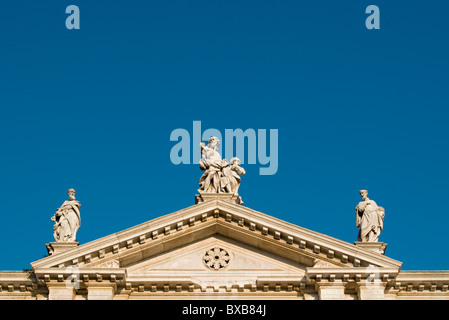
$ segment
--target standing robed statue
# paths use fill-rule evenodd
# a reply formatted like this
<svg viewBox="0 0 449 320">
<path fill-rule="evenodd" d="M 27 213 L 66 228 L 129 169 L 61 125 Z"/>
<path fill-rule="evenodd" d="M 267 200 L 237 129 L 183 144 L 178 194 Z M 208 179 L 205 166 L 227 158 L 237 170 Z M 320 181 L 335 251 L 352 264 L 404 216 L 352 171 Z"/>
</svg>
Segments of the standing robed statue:
<svg viewBox="0 0 449 320">
<path fill-rule="evenodd" d="M 362 200 L 355 208 L 356 218 L 356 226 L 359 228 L 358 239 L 359 242 L 378 242 L 379 235 L 383 228 L 383 220 L 385 215 L 385 211 L 383 207 L 378 206 L 375 201 L 368 199 L 368 190 L 359 190 Z"/>
<path fill-rule="evenodd" d="M 69 196 L 69 200 L 64 201 L 64 203 L 59 207 L 54 215 L 51 220 L 55 222 L 53 227 L 54 233 L 54 237 L 56 242 L 76 242 L 76 234 L 80 226 L 80 202 L 75 199 L 75 190 L 70 188 L 67 192 Z"/>
</svg>

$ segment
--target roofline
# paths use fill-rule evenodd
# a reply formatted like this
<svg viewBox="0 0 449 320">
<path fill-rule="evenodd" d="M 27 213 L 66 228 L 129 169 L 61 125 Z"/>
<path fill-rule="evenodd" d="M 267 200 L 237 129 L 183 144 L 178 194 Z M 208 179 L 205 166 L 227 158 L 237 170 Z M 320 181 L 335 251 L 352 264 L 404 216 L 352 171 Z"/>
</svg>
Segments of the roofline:
<svg viewBox="0 0 449 320">
<path fill-rule="evenodd" d="M 176 225 L 180 223 L 184 226 L 192 226 L 196 223 L 206 220 L 212 216 L 219 215 L 230 223 L 241 223 L 251 230 L 252 226 L 271 236 L 296 243 L 296 245 L 313 246 L 313 250 L 323 251 L 327 250 L 354 260 L 356 267 L 359 260 L 368 261 L 372 264 L 384 267 L 393 267 L 399 270 L 403 263 L 367 249 L 361 248 L 355 245 L 318 232 L 307 229 L 244 206 L 220 200 L 214 200 L 193 205 L 184 209 L 150 220 L 135 226 L 81 245 L 62 253 L 53 256 L 49 256 L 31 263 L 32 269 L 54 266 L 66 262 L 74 257 L 82 257 L 95 251 L 104 250 L 108 247 L 114 246 L 118 249 L 120 244 L 136 241 L 136 237 L 144 237 L 143 241 L 163 235 L 166 228 L 176 230 Z"/>
</svg>

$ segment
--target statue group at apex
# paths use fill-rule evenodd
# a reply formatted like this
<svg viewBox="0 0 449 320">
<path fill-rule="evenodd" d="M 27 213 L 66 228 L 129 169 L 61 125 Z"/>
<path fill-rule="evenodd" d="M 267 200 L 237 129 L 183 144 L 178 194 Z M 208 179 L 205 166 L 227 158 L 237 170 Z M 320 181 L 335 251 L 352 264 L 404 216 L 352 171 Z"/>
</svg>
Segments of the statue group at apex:
<svg viewBox="0 0 449 320">
<path fill-rule="evenodd" d="M 230 163 L 219 154 L 218 149 L 220 142 L 217 137 L 211 137 L 206 147 L 205 143 L 200 144 L 202 156 L 200 160 L 200 169 L 204 171 L 200 179 L 198 192 L 201 194 L 228 194 L 238 197 L 240 205 L 242 203 L 238 191 L 240 184 L 242 175 L 245 175 L 245 170 L 240 166 L 241 162 L 237 157 L 232 158 Z M 355 207 L 356 219 L 356 225 L 359 229 L 358 236 L 358 242 L 378 242 L 379 236 L 383 228 L 383 222 L 385 214 L 384 208 L 377 205 L 375 201 L 368 199 L 368 190 L 360 190 L 360 194 L 363 200 Z M 55 242 L 76 242 L 76 235 L 80 225 L 80 202 L 75 199 L 75 190 L 70 188 L 67 192 L 70 197 L 57 210 L 51 220 L 55 223 L 53 227 L 54 233 Z"/>
<path fill-rule="evenodd" d="M 202 157 L 200 160 L 200 169 L 206 172 L 201 177 L 199 183 L 200 188 L 198 190 L 199 194 L 206 193 L 224 193 L 233 194 L 234 196 L 238 196 L 238 191 L 241 180 L 241 176 L 246 174 L 245 170 L 240 165 L 240 159 L 236 157 L 231 158 L 230 163 L 225 159 L 222 159 L 218 149 L 220 142 L 217 137 L 214 136 L 210 138 L 207 147 L 204 143 L 200 143 Z"/>
</svg>

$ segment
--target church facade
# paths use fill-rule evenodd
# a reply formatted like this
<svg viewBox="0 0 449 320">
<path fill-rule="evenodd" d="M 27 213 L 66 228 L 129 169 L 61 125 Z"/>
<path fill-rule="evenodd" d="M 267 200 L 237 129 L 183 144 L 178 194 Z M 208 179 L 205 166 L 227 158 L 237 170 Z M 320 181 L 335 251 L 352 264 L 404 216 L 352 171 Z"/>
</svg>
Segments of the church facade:
<svg viewBox="0 0 449 320">
<path fill-rule="evenodd" d="M 53 215 L 55 241 L 47 244 L 48 256 L 31 263 L 31 269 L 26 271 L 0 271 L 0 299 L 61 300 L 125 300 L 222 299 L 361 300 L 374 299 L 378 300 L 449 299 L 449 271 L 401 271 L 402 263 L 385 255 L 386 244 L 377 240 L 383 227 L 384 209 L 368 198 L 367 190 L 361 190 L 362 201 L 356 206 L 357 224 L 359 228 L 358 242 L 350 243 L 283 221 L 272 216 L 243 206 L 238 191 L 241 176 L 245 174 L 238 158 L 232 158 L 229 164 L 217 151 L 219 140 L 212 136 L 208 145 L 201 144 L 202 155 L 200 167 L 204 172 L 200 179 L 200 187 L 193 206 L 157 218 L 111 235 L 80 245 L 76 240 L 76 233 L 80 225 L 80 203 L 75 198 L 75 190 L 68 189 L 69 198 Z"/>
<path fill-rule="evenodd" d="M 401 271 L 402 263 L 384 255 L 385 245 L 381 242 L 363 242 L 349 243 L 285 222 L 274 217 L 237 204 L 233 196 L 226 194 L 210 194 L 203 197 L 198 197 L 195 205 L 91 242 L 80 245 L 76 242 L 54 242 L 47 245 L 51 255 L 31 263 L 32 270 L 26 271 L 0 271 L 0 299 L 68 299 L 72 300 L 99 299 L 290 299 L 351 299 L 449 299 L 449 271 Z"/>
</svg>

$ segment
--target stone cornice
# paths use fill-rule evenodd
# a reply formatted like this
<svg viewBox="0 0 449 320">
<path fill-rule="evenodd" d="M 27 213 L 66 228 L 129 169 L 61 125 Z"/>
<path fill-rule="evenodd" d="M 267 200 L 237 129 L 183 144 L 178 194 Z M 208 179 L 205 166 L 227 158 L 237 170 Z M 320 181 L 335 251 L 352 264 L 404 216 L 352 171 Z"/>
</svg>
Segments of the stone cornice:
<svg viewBox="0 0 449 320">
<path fill-rule="evenodd" d="M 304 241 L 311 246 L 319 246 L 319 250 L 328 250 L 337 251 L 343 256 L 351 257 L 355 260 L 373 261 L 373 264 L 386 267 L 389 266 L 399 268 L 402 266 L 402 262 L 397 261 L 388 257 L 384 256 L 363 248 L 358 247 L 353 244 L 301 227 L 268 215 L 249 208 L 222 201 L 217 201 L 219 209 L 235 215 L 235 220 L 240 216 L 245 217 L 254 223 L 260 225 L 265 225 L 269 229 L 266 231 L 278 232 L 284 237 L 297 237 L 297 241 Z"/>
<path fill-rule="evenodd" d="M 442 271 L 416 271 L 402 270 L 399 274 L 396 280 L 399 281 L 430 281 L 428 282 L 435 281 L 444 281 L 449 282 L 449 272 L 448 270 Z"/>
<path fill-rule="evenodd" d="M 0 294 L 24 294 L 29 295 L 35 286 L 36 280 L 33 272 L 29 271 L 0 271 Z"/>
<path fill-rule="evenodd" d="M 256 233 L 269 242 L 273 244 L 277 243 L 294 250 L 311 258 L 323 259 L 337 265 L 344 266 L 349 264 L 355 267 L 373 265 L 381 267 L 391 267 L 400 269 L 402 263 L 375 252 L 354 245 L 292 224 L 251 209 L 225 201 L 218 200 L 197 204 L 187 208 L 143 223 L 136 226 L 79 246 L 62 253 L 44 258 L 31 263 L 33 268 L 52 267 L 66 267 L 70 265 L 88 265 L 94 261 L 99 261 L 104 258 L 114 256 L 119 259 L 128 252 L 139 251 L 138 247 L 148 247 L 149 242 L 166 238 L 181 230 L 197 228 L 206 222 L 206 226 L 210 227 L 219 221 L 221 226 L 246 230 L 245 232 Z"/>
<path fill-rule="evenodd" d="M 34 273 L 31 271 L 0 271 L 0 281 L 32 281 L 34 278 Z"/>
<path fill-rule="evenodd" d="M 398 292 L 395 293 L 401 292 L 401 294 L 409 294 L 414 293 L 421 294 L 439 292 L 449 296 L 449 271 L 401 271 L 395 280 L 393 288 Z"/>
<path fill-rule="evenodd" d="M 73 286 L 78 285 L 78 288 L 81 284 L 85 286 L 99 285 L 104 286 L 115 286 L 119 283 L 123 283 L 126 278 L 126 269 L 118 268 L 41 268 L 34 271 L 36 278 L 36 285 L 43 287 L 56 286 Z"/>
<path fill-rule="evenodd" d="M 165 231 L 165 228 L 175 225 L 177 229 L 177 223 L 182 222 L 181 228 L 184 227 L 186 221 L 188 223 L 198 215 L 198 211 L 203 212 L 207 212 L 213 210 L 217 205 L 213 202 L 206 202 L 183 209 L 174 213 L 159 217 L 154 219 L 116 233 L 92 241 L 60 254 L 46 257 L 31 263 L 32 268 L 56 266 L 69 260 L 75 256 L 84 256 L 90 254 L 97 253 L 101 250 L 110 249 L 114 251 L 114 249 L 109 247 L 125 242 L 134 241 L 138 237 L 137 241 L 142 242 L 157 237 L 161 229 Z M 144 239 L 140 237 L 145 236 Z"/>
<path fill-rule="evenodd" d="M 308 268 L 306 270 L 306 277 L 310 282 L 310 280 L 318 282 L 321 281 L 333 281 L 340 280 L 344 282 L 352 281 L 359 282 L 366 279 L 371 278 L 374 280 L 377 279 L 383 282 L 387 282 L 393 280 L 397 277 L 399 271 L 395 268 L 362 267 L 348 268 L 316 267 Z"/>
</svg>

